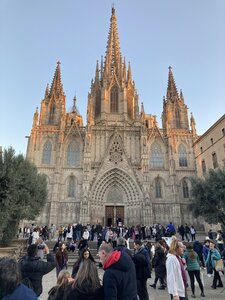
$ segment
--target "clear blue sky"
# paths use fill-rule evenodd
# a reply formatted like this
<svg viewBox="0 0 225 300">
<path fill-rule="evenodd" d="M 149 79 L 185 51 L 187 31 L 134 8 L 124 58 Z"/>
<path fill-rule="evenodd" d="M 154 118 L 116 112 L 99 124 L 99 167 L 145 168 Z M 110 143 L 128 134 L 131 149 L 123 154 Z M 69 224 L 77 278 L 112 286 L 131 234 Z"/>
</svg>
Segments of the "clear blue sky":
<svg viewBox="0 0 225 300">
<path fill-rule="evenodd" d="M 161 128 L 162 99 L 166 93 L 169 65 L 173 66 L 173 72 L 178 90 L 182 89 L 189 112 L 193 112 L 196 121 L 197 133 L 202 134 L 218 119 L 225 113 L 225 0 L 112 0 L 5 0 L 1 0 L 0 6 L 0 145 L 7 148 L 10 144 L 16 149 L 17 153 L 25 153 L 27 141 L 25 136 L 29 135 L 36 106 L 40 107 L 47 83 L 51 84 L 57 61 L 61 61 L 62 82 L 64 86 L 68 110 L 72 105 L 72 100 L 76 92 L 78 108 L 86 123 L 87 97 L 90 87 L 90 83 L 95 74 L 96 60 L 105 54 L 112 3 L 115 7 L 122 55 L 131 63 L 132 73 L 139 96 L 140 102 L 144 102 L 146 113 L 156 114 L 158 122 Z"/>
</svg>

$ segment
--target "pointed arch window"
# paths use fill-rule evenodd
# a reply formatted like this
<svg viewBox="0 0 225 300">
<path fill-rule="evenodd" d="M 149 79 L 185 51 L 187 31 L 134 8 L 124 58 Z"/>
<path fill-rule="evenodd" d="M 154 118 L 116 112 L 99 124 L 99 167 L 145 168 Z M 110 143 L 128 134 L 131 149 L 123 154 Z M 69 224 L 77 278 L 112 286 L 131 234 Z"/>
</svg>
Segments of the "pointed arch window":
<svg viewBox="0 0 225 300">
<path fill-rule="evenodd" d="M 78 143 L 76 142 L 72 142 L 68 145 L 67 152 L 67 165 L 72 166 L 76 166 L 80 164 L 80 147 Z"/>
<path fill-rule="evenodd" d="M 95 101 L 96 105 L 95 110 L 95 115 L 96 117 L 100 115 L 101 111 L 101 91 L 98 89 L 96 92 L 96 103 Z"/>
<path fill-rule="evenodd" d="M 158 177 L 155 181 L 155 194 L 156 198 L 162 198 L 162 189 L 161 182 L 159 178 Z"/>
<path fill-rule="evenodd" d="M 176 128 L 181 128 L 180 112 L 180 108 L 176 107 L 178 108 L 175 108 L 175 116 L 176 124 Z"/>
<path fill-rule="evenodd" d="M 184 145 L 180 145 L 178 152 L 179 154 L 179 166 L 182 167 L 187 167 L 187 156 L 186 149 Z"/>
<path fill-rule="evenodd" d="M 130 88 L 127 92 L 127 109 L 128 115 L 132 120 L 133 118 L 133 92 Z"/>
<path fill-rule="evenodd" d="M 51 162 L 51 161 L 52 145 L 50 141 L 47 141 L 44 145 L 43 150 L 42 163 L 45 164 L 50 164 Z"/>
<path fill-rule="evenodd" d="M 183 198 L 189 198 L 189 190 L 188 183 L 186 179 L 184 179 L 182 183 L 183 193 Z"/>
<path fill-rule="evenodd" d="M 154 143 L 151 147 L 150 162 L 150 166 L 153 168 L 162 168 L 164 165 L 164 156 L 161 147 L 158 143 Z"/>
<path fill-rule="evenodd" d="M 69 178 L 68 187 L 68 197 L 75 197 L 75 180 L 74 176 L 70 176 Z"/>
<path fill-rule="evenodd" d="M 50 108 L 49 117 L 49 124 L 54 124 L 55 109 L 55 105 L 53 103 Z"/>
<path fill-rule="evenodd" d="M 118 89 L 116 85 L 115 85 L 111 88 L 110 95 L 110 112 L 113 113 L 118 113 Z"/>
</svg>

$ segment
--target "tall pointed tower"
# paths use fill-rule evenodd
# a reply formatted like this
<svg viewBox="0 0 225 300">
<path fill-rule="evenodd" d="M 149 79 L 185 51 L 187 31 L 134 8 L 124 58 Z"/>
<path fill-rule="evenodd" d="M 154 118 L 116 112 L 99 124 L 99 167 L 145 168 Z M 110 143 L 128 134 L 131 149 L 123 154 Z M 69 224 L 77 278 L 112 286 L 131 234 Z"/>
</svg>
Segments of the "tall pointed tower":
<svg viewBox="0 0 225 300">
<path fill-rule="evenodd" d="M 119 124 L 124 121 L 132 122 L 139 119 L 139 109 L 138 98 L 134 83 L 132 79 L 131 67 L 129 63 L 128 69 L 127 71 L 125 59 L 122 62 L 122 54 L 121 56 L 119 41 L 117 27 L 117 21 L 115 12 L 115 8 L 112 8 L 112 12 L 110 22 L 110 27 L 109 31 L 105 59 L 102 58 L 100 68 L 97 60 L 95 77 L 91 84 L 91 90 L 88 96 L 88 108 L 87 119 L 89 125 L 105 121 L 111 122 Z"/>
<path fill-rule="evenodd" d="M 63 115 L 64 117 L 66 113 L 65 104 L 65 95 L 63 90 L 63 86 L 61 82 L 60 62 L 57 62 L 57 64 L 50 91 L 49 90 L 48 85 L 45 92 L 45 96 L 41 104 L 40 121 L 40 125 L 48 125 L 54 126 L 61 127 L 61 122 Z"/>
<path fill-rule="evenodd" d="M 186 105 L 185 105 L 182 91 L 180 92 L 180 96 L 178 93 L 175 82 L 172 70 L 172 67 L 169 67 L 168 85 L 167 90 L 166 99 L 164 99 L 163 107 L 162 120 L 163 129 L 165 129 L 167 133 L 168 132 L 172 129 L 184 129 L 189 130 L 188 114 L 188 110 Z"/>
</svg>

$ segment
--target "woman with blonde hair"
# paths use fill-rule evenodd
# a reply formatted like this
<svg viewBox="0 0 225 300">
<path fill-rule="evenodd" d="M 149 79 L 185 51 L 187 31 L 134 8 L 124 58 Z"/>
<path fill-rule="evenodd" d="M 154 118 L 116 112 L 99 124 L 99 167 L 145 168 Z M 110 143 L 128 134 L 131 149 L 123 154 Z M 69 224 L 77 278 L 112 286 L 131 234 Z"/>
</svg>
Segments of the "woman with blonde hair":
<svg viewBox="0 0 225 300">
<path fill-rule="evenodd" d="M 181 257 L 182 257 L 184 249 L 184 246 L 182 242 L 178 240 L 173 240 L 170 245 L 169 253 L 168 253 L 166 262 L 167 278 L 167 282 L 168 292 L 173 300 L 184 300 L 188 299 L 186 292 L 187 284 L 187 280 L 186 273 L 185 271 L 183 262 Z"/>
<path fill-rule="evenodd" d="M 64 299 L 67 300 L 103 300 L 103 287 L 101 286 L 96 265 L 92 260 L 88 259 L 84 260 L 83 260 L 82 264 L 81 264 L 79 269 L 73 282 L 68 286 L 66 294 Z"/>
<path fill-rule="evenodd" d="M 48 293 L 48 300 L 62 300 L 64 296 L 66 288 L 67 288 L 69 282 L 73 281 L 73 280 L 69 271 L 65 270 L 61 270 L 58 276 L 57 283 L 57 285 L 51 288 L 51 289 Z"/>
</svg>

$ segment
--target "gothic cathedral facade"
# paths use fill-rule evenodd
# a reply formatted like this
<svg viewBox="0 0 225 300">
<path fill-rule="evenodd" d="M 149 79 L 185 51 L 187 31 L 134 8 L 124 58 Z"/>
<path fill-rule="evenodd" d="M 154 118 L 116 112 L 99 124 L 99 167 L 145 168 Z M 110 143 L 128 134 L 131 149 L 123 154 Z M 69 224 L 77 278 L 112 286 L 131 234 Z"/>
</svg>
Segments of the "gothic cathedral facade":
<svg viewBox="0 0 225 300">
<path fill-rule="evenodd" d="M 176 224 L 187 223 L 197 225 L 187 208 L 190 197 L 190 177 L 196 174 L 193 143 L 196 138 L 195 122 L 192 115 L 189 124 L 188 111 L 182 92 L 178 92 L 176 86 L 171 66 L 169 69 L 168 83 L 166 96 L 163 100 L 162 128 L 158 127 L 156 116 L 145 113 L 144 104 L 139 105 L 139 99 L 133 79 L 130 64 L 126 66 L 125 57 L 123 60 L 120 50 L 115 9 L 112 8 L 106 54 L 99 65 L 97 61 L 95 76 L 88 95 L 87 116 L 87 123 L 84 127 L 82 117 L 78 112 L 76 98 L 71 111 L 66 112 L 66 99 L 61 81 L 60 63 L 57 64 L 51 87 L 46 89 L 44 98 L 41 103 L 40 114 L 37 109 L 34 115 L 33 124 L 27 148 L 27 158 L 35 164 L 40 172 L 46 174 L 48 185 L 48 200 L 36 222 L 43 225 L 48 225 L 53 223 L 58 225 L 78 222 L 95 224 L 99 222 L 108 226 L 113 225 L 120 220 L 124 225 L 143 224 L 150 225 L 156 223 L 160 223 L 164 225 L 170 221 Z"/>
</svg>

